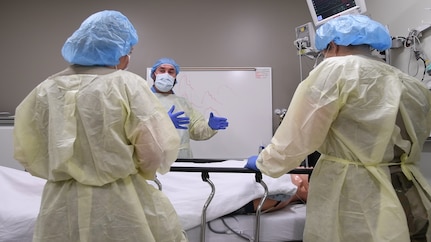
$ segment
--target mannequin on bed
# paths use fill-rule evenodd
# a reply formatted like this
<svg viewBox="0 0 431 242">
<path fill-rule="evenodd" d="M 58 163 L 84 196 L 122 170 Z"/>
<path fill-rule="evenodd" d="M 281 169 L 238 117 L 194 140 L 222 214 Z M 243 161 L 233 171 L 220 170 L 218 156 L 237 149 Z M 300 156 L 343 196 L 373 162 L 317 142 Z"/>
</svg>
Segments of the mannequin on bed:
<svg viewBox="0 0 431 242">
<path fill-rule="evenodd" d="M 298 187 L 296 193 L 292 196 L 288 198 L 284 196 L 280 196 L 276 195 L 267 197 L 262 206 L 261 211 L 264 213 L 275 211 L 283 208 L 290 204 L 297 203 L 306 203 L 307 199 L 309 180 L 308 181 L 309 174 L 290 174 L 293 185 L 294 183 Z M 255 213 L 261 201 L 261 198 L 259 198 L 251 201 L 239 209 L 229 214 L 230 215 L 235 215 Z"/>
<path fill-rule="evenodd" d="M 261 211 L 264 212 L 270 212 L 282 209 L 288 205 L 294 203 L 306 203 L 307 199 L 309 180 L 309 174 L 290 174 L 291 176 L 292 183 L 298 187 L 296 192 L 293 197 L 288 198 L 281 196 L 268 196 L 262 206 Z M 255 213 L 262 199 L 258 198 L 251 201 L 242 207 L 231 214 L 242 214 Z M 308 156 L 307 164 L 309 165 L 307 167 L 311 169 L 315 166 L 320 156 L 319 152 L 316 151 Z M 306 163 L 304 160 L 299 168 L 306 168 Z"/>
</svg>

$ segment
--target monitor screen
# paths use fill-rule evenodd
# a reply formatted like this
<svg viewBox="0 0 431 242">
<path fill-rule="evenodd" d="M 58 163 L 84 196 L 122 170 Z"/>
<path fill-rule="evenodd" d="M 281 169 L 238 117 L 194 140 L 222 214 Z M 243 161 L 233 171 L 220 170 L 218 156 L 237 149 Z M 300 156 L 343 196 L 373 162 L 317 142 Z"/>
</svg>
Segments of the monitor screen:
<svg viewBox="0 0 431 242">
<path fill-rule="evenodd" d="M 307 3 L 315 26 L 318 26 L 331 19 L 340 15 L 345 14 L 361 14 L 365 12 L 366 8 L 364 0 L 307 0 Z"/>
</svg>

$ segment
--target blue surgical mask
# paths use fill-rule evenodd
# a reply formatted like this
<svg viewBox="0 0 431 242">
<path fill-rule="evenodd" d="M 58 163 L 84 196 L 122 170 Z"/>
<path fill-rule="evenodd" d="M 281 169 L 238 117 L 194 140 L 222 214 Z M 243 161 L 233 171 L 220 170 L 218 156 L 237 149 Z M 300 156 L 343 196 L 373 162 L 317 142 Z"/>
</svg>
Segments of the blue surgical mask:
<svg viewBox="0 0 431 242">
<path fill-rule="evenodd" d="M 175 78 L 170 75 L 167 73 L 156 74 L 155 86 L 158 90 L 162 92 L 166 92 L 170 91 L 173 87 L 174 86 Z"/>
</svg>

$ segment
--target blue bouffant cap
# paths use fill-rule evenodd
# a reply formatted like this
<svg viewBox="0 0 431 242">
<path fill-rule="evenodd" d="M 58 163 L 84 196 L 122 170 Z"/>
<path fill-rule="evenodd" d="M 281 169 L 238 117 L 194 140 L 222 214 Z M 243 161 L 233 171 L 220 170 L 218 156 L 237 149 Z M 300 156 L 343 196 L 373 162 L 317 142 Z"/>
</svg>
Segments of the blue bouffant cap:
<svg viewBox="0 0 431 242">
<path fill-rule="evenodd" d="M 62 49 L 62 54 L 65 60 L 70 63 L 87 66 L 93 66 L 97 65 L 104 66 L 114 66 L 118 64 L 120 57 L 129 54 L 132 48 L 138 41 L 138 36 L 136 30 L 126 16 L 117 11 L 109 10 L 105 10 L 96 13 L 88 17 L 81 25 L 66 41 Z"/>
<path fill-rule="evenodd" d="M 357 15 L 343 15 L 335 18 L 327 22 L 317 29 L 315 39 L 315 45 L 317 50 L 323 50 L 327 48 L 328 44 L 332 41 L 338 45 L 344 46 L 353 45 L 361 45 L 366 44 L 377 50 L 382 51 L 391 47 L 392 41 L 391 37 L 386 27 L 364 15 L 355 14 Z"/>
<path fill-rule="evenodd" d="M 173 59 L 169 58 L 162 58 L 158 60 L 157 60 L 153 66 L 152 65 L 151 73 L 151 77 L 152 77 L 154 73 L 159 66 L 163 64 L 169 64 L 171 65 L 175 68 L 177 76 L 180 71 L 180 68 L 178 64 Z"/>
</svg>

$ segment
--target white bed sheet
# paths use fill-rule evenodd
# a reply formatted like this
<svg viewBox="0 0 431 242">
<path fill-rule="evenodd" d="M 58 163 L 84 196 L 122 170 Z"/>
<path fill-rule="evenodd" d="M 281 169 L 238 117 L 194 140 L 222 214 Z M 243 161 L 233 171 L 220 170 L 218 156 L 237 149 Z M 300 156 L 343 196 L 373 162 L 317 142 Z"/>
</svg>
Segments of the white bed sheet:
<svg viewBox="0 0 431 242">
<path fill-rule="evenodd" d="M 21 242 L 31 241 L 34 226 L 40 206 L 41 196 L 45 180 L 32 176 L 26 172 L 11 168 L 0 166 L 0 208 L 0 241 Z M 157 175 L 162 184 L 163 191 L 171 200 L 179 216 L 185 230 L 200 229 L 202 208 L 211 190 L 209 185 L 201 180 L 201 172 L 170 172 L 164 175 Z M 263 187 L 255 181 L 255 173 L 210 173 L 210 177 L 216 188 L 216 193 L 207 211 L 207 221 L 213 220 L 234 211 L 250 201 L 263 195 Z M 271 194 L 278 194 L 282 193 L 291 196 L 296 192 L 296 186 L 291 183 L 289 174 L 276 179 L 264 175 L 263 180 L 267 185 Z M 226 161 L 221 163 L 204 164 L 180 163 L 173 164 L 177 166 L 243 167 L 246 161 Z M 250 219 L 244 227 L 254 232 L 254 219 Z M 261 221 L 261 235 L 267 228 Z M 271 213 L 262 217 L 268 217 L 275 213 Z M 305 213 L 300 215 L 305 218 Z"/>
<path fill-rule="evenodd" d="M 11 168 L 0 166 L 0 241 L 5 242 L 23 242 L 32 241 L 33 229 L 40 206 L 42 190 L 46 180 L 35 177 L 26 172 Z"/>
</svg>

